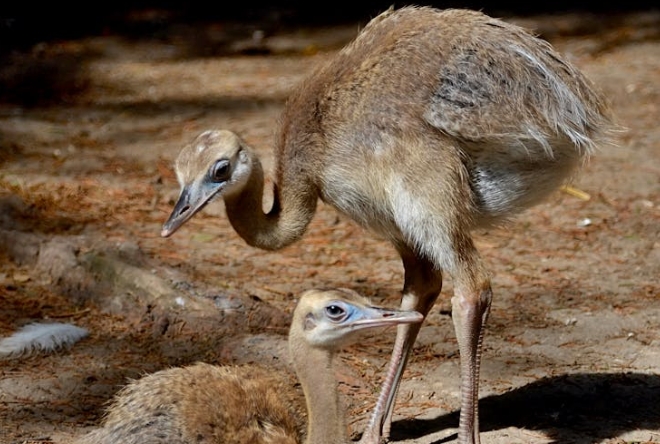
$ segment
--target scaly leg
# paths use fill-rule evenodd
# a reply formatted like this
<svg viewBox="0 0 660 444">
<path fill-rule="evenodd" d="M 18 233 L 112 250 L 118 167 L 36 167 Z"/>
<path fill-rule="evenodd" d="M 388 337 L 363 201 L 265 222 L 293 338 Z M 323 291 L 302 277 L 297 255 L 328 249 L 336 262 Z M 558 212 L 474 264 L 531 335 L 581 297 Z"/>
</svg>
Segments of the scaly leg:
<svg viewBox="0 0 660 444">
<path fill-rule="evenodd" d="M 483 334 L 483 329 L 489 312 L 492 296 L 490 285 L 486 279 L 480 290 L 476 285 L 468 285 L 464 286 L 458 283 L 455 289 L 455 294 L 452 300 L 452 316 L 459 347 L 460 359 L 461 393 L 461 406 L 459 423 L 458 442 L 462 444 L 480 444 L 478 410 L 478 395 L 481 349 Z"/>
<path fill-rule="evenodd" d="M 414 324 L 398 325 L 397 335 L 388 370 L 377 402 L 368 425 L 360 440 L 360 444 L 379 444 L 389 437 L 395 397 L 410 352 L 421 327 L 421 324 Z M 405 270 L 405 281 L 401 305 L 402 310 L 414 309 L 426 316 L 432 307 L 440 292 L 442 285 L 442 276 L 428 260 L 418 258 L 409 250 L 401 248 L 400 252 Z"/>
</svg>

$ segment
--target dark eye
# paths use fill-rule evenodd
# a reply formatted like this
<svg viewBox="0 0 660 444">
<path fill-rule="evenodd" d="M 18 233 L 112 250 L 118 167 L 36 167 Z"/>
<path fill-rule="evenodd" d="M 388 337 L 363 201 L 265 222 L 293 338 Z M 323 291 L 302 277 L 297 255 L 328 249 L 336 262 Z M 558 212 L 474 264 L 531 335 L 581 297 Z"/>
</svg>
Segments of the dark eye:
<svg viewBox="0 0 660 444">
<path fill-rule="evenodd" d="M 230 164 L 228 160 L 223 159 L 216 162 L 211 169 L 210 173 L 211 179 L 215 182 L 222 182 L 226 181 L 229 177 L 230 171 Z"/>
<path fill-rule="evenodd" d="M 333 304 L 331 305 L 326 306 L 325 311 L 328 316 L 331 320 L 339 321 L 343 319 L 346 315 L 346 311 L 342 307 L 338 305 Z"/>
</svg>

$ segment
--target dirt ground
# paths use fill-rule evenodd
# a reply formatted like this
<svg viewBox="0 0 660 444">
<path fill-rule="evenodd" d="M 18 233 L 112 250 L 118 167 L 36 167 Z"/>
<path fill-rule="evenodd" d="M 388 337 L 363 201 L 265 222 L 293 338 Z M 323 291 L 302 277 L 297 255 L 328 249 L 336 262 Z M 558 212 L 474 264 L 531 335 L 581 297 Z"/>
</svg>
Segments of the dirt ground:
<svg viewBox="0 0 660 444">
<path fill-rule="evenodd" d="M 37 45 L 31 52 L 10 55 L 0 70 L 4 90 L 0 110 L 0 338 L 30 321 L 58 320 L 89 328 L 91 335 L 67 351 L 0 362 L 0 443 L 64 443 L 98 425 L 106 402 L 129 379 L 168 367 L 200 361 L 222 364 L 254 362 L 290 372 L 284 339 L 290 314 L 301 290 L 319 286 L 351 287 L 383 305 L 397 306 L 403 269 L 393 248 L 321 204 L 305 238 L 283 251 L 268 253 L 248 247 L 228 225 L 221 202 L 208 207 L 171 238 L 161 239 L 159 232 L 179 192 L 171 165 L 182 145 L 205 128 L 229 128 L 241 134 L 260 152 L 268 169 L 272 164 L 271 146 L 277 119 L 288 93 L 311 68 L 328 57 L 357 32 L 356 26 L 261 33 L 258 29 L 217 24 L 203 27 L 178 26 L 150 39 L 105 36 Z M 481 426 L 484 443 L 660 443 L 660 32 L 660 14 L 649 12 L 617 17 L 567 16 L 511 18 L 542 33 L 605 91 L 621 124 L 626 127 L 618 146 L 602 148 L 573 183 L 575 192 L 559 191 L 542 204 L 523 213 L 504 228 L 476 233 L 478 245 L 493 273 L 494 301 L 485 339 L 481 383 Z M 451 278 L 447 280 L 442 296 L 423 327 L 398 397 L 392 441 L 424 443 L 456 442 L 459 402 L 458 353 L 450 315 Z M 338 372 L 355 436 L 363 429 L 389 355 L 394 329 L 346 350 Z"/>
</svg>

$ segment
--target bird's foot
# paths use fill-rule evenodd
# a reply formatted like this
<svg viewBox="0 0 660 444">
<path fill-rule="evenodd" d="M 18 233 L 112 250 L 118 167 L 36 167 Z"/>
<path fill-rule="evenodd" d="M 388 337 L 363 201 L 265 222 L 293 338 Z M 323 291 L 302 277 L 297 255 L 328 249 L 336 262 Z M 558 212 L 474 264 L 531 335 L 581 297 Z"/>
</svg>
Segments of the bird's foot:
<svg viewBox="0 0 660 444">
<path fill-rule="evenodd" d="M 358 443 L 361 444 L 387 444 L 389 441 L 388 436 L 383 436 L 380 432 L 372 430 L 366 430 L 363 434 Z"/>
</svg>

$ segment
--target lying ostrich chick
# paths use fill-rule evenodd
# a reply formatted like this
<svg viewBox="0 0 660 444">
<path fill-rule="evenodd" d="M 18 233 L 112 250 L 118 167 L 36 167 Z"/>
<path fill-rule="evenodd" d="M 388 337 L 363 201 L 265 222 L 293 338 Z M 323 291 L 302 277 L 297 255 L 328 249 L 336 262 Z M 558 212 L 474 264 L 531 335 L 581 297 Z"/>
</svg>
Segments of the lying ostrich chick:
<svg viewBox="0 0 660 444">
<path fill-rule="evenodd" d="M 101 427 L 78 440 L 73 444 L 198 444 L 202 443 L 289 444 L 336 444 L 349 442 L 341 404 L 333 371 L 333 360 L 340 349 L 358 338 L 365 329 L 420 322 L 424 319 L 419 312 L 386 309 L 372 306 L 368 300 L 349 290 L 344 289 L 316 290 L 304 291 L 294 312 L 288 340 L 291 358 L 304 395 L 294 390 L 290 378 L 256 366 L 216 366 L 202 363 L 159 371 L 132 382 L 119 392 L 110 407 Z M 305 406 L 307 414 L 307 424 L 305 428 Z"/>
</svg>

